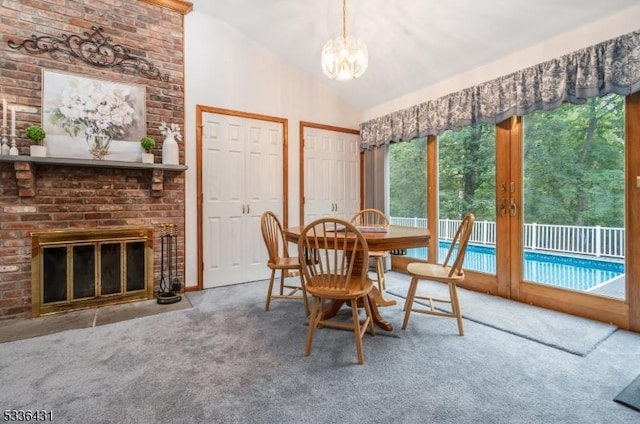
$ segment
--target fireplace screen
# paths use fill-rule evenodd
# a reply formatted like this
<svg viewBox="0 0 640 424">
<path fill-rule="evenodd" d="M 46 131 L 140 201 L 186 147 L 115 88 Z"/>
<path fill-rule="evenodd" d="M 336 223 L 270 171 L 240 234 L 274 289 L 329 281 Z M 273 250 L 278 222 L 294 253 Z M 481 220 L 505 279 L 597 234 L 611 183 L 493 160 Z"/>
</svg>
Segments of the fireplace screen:
<svg viewBox="0 0 640 424">
<path fill-rule="evenodd" d="M 151 228 L 117 228 L 86 230 L 55 231 L 32 234 L 32 300 L 34 316 L 67 310 L 97 306 L 104 304 L 141 299 L 149 299 L 153 297 L 153 232 Z"/>
</svg>

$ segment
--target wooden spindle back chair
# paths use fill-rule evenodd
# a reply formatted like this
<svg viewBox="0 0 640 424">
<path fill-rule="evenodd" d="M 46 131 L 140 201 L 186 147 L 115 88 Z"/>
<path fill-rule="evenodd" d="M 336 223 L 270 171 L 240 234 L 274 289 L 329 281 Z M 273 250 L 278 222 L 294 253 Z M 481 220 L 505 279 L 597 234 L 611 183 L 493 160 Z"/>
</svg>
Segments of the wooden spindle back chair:
<svg viewBox="0 0 640 424">
<path fill-rule="evenodd" d="M 269 286 L 266 299 L 265 310 L 268 311 L 270 307 L 270 303 L 272 299 L 299 299 L 303 300 L 305 312 L 308 316 L 309 312 L 308 301 L 300 264 L 298 257 L 289 256 L 288 243 L 285 238 L 281 223 L 276 215 L 271 211 L 266 211 L 261 216 L 261 228 L 262 234 L 267 250 L 269 258 L 267 264 L 271 271 Z M 284 281 L 286 277 L 292 276 L 292 273 L 297 273 L 300 279 L 300 284 L 298 285 Z M 273 290 L 275 275 L 278 270 L 280 271 L 280 281 L 278 293 L 274 294 Z"/>
<path fill-rule="evenodd" d="M 388 227 L 389 223 L 388 217 L 381 211 L 377 209 L 369 208 L 358 211 L 350 220 L 356 227 L 361 226 L 373 226 Z M 384 264 L 385 259 L 390 256 L 389 251 L 369 251 L 369 257 L 375 259 L 375 266 L 377 278 L 378 288 L 381 291 L 385 289 Z"/>
<path fill-rule="evenodd" d="M 443 264 L 433 264 L 420 262 L 410 263 L 407 267 L 407 271 L 412 277 L 405 304 L 405 313 L 402 328 L 406 329 L 411 312 L 457 318 L 459 335 L 464 336 L 464 329 L 462 319 L 462 315 L 457 292 L 457 283 L 464 280 L 465 276 L 463 268 L 463 263 L 475 219 L 473 213 L 467 213 L 462 220 L 452 240 Z M 421 280 L 437 281 L 448 284 L 449 290 L 449 299 L 417 294 L 418 285 Z M 438 303 L 451 304 L 451 312 L 439 310 L 434 307 Z M 413 306 L 415 299 L 419 299 L 427 302 L 428 309 Z"/>
<path fill-rule="evenodd" d="M 352 330 L 354 333 L 358 360 L 360 364 L 364 363 L 362 340 L 367 328 L 375 335 L 370 307 L 366 297 L 372 289 L 373 283 L 367 276 L 367 265 L 369 254 L 367 241 L 359 231 L 349 222 L 336 218 L 322 218 L 312 222 L 304 228 L 299 239 L 298 252 L 305 252 L 301 262 L 307 291 L 313 298 L 304 356 L 310 356 L 314 333 L 318 327 L 331 327 Z M 325 317 L 325 304 L 327 300 L 340 300 L 350 304 L 352 318 L 351 322 L 337 321 L 332 317 Z M 365 311 L 364 322 L 360 322 L 358 306 L 363 306 Z"/>
</svg>

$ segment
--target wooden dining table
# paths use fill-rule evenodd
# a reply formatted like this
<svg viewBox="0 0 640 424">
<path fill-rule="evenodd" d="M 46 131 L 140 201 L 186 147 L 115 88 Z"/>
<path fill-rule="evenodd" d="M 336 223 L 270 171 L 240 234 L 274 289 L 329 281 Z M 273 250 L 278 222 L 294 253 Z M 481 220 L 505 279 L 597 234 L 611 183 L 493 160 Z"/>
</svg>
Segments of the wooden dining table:
<svg viewBox="0 0 640 424">
<path fill-rule="evenodd" d="M 415 248 L 426 247 L 430 238 L 430 234 L 427 229 L 394 225 L 389 225 L 386 232 L 371 232 L 363 231 L 362 233 L 366 240 L 369 250 L 374 251 L 385 251 Z M 392 324 L 383 319 L 378 306 L 391 306 L 396 304 L 395 300 L 385 299 L 382 294 L 375 285 L 367 297 L 371 310 L 373 321 L 376 326 L 386 331 L 391 331 L 393 328 Z M 284 229 L 285 238 L 290 242 L 297 244 L 300 236 L 305 226 L 303 225 Z M 344 302 L 342 301 L 334 300 L 331 306 L 324 316 L 330 317 L 336 314 Z"/>
</svg>

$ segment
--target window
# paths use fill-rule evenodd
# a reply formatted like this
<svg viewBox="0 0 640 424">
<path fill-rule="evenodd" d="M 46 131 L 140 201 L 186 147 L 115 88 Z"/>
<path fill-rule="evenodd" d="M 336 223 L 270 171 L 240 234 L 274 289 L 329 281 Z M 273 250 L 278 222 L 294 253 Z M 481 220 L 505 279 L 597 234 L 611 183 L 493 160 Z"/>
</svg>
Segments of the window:
<svg viewBox="0 0 640 424">
<path fill-rule="evenodd" d="M 462 128 L 460 131 L 447 131 L 438 137 L 439 167 L 439 262 L 443 262 L 451 240 L 465 213 L 472 212 L 476 219 L 470 245 L 465 256 L 464 268 L 494 274 L 496 270 L 495 265 L 495 209 L 496 199 L 495 180 L 496 158 L 495 126 L 486 124 Z"/>
<path fill-rule="evenodd" d="M 584 105 L 567 104 L 551 111 L 540 111 L 524 116 L 523 209 L 524 279 L 554 286 L 624 299 L 625 295 L 624 272 L 624 245 L 625 239 L 624 216 L 625 205 L 624 176 L 624 96 L 611 94 L 606 96 L 587 100 Z M 556 265 L 552 270 L 547 262 Z"/>
<path fill-rule="evenodd" d="M 422 138 L 407 142 L 392 144 L 390 148 L 390 179 L 389 183 L 390 191 L 390 216 L 398 219 L 395 224 L 422 227 L 426 227 L 426 139 Z"/>
</svg>

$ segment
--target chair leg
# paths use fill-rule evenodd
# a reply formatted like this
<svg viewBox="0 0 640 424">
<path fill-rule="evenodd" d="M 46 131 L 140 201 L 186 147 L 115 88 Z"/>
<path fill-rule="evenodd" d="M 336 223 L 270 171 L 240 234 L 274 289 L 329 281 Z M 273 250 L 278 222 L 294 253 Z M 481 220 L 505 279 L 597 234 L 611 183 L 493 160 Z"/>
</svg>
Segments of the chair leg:
<svg viewBox="0 0 640 424">
<path fill-rule="evenodd" d="M 300 282 L 303 299 L 304 307 L 306 315 L 309 316 L 310 312 L 308 303 L 308 299 L 306 290 L 306 286 L 304 281 L 304 277 L 301 271 L 299 275 L 300 277 Z"/>
<path fill-rule="evenodd" d="M 412 277 L 412 279 L 409 286 L 403 307 L 403 311 L 406 311 L 407 309 L 408 301 L 412 290 L 413 284 L 413 279 L 418 277 Z M 416 286 L 417 288 L 417 284 L 416 282 Z"/>
<path fill-rule="evenodd" d="M 368 325 L 369 331 L 372 336 L 375 336 L 375 331 L 372 312 L 371 311 L 370 301 L 368 297 L 365 297 L 363 300 L 364 307 L 368 321 Z"/>
<path fill-rule="evenodd" d="M 413 280 L 417 277 L 412 277 L 412 279 L 409 286 L 403 307 L 403 311 L 405 311 L 407 310 L 407 306 L 409 303 L 409 298 L 412 290 L 413 284 Z"/>
<path fill-rule="evenodd" d="M 267 294 L 265 309 L 265 311 L 269 311 L 274 281 L 275 275 L 276 270 L 273 267 L 271 274 L 270 281 Z"/>
<path fill-rule="evenodd" d="M 364 362 L 362 339 L 363 334 L 361 332 L 361 328 L 358 314 L 357 299 L 352 299 L 350 302 L 352 311 L 353 327 L 355 339 L 357 354 L 359 364 L 363 364 Z"/>
<path fill-rule="evenodd" d="M 281 268 L 280 277 L 280 285 L 279 292 L 280 296 L 284 295 L 284 288 L 285 274 L 286 270 L 282 269 Z"/>
<path fill-rule="evenodd" d="M 312 310 L 310 315 L 309 326 L 305 345 L 304 356 L 309 356 L 311 352 L 312 345 L 314 332 L 318 321 L 320 317 L 319 316 L 318 306 L 320 299 L 314 296 L 312 306 Z"/>
<path fill-rule="evenodd" d="M 379 256 L 376 260 L 376 269 L 378 281 L 378 287 L 381 292 L 386 289 L 384 271 L 384 258 Z"/>
<path fill-rule="evenodd" d="M 414 300 L 416 294 L 418 283 L 418 277 L 412 277 L 406 300 L 405 301 L 405 313 L 402 328 L 403 330 L 406 329 Z"/>
<path fill-rule="evenodd" d="M 457 292 L 457 288 L 455 283 L 449 283 L 450 299 L 451 299 L 452 311 L 456 317 L 460 336 L 464 336 L 464 330 L 461 311 Z"/>
</svg>

